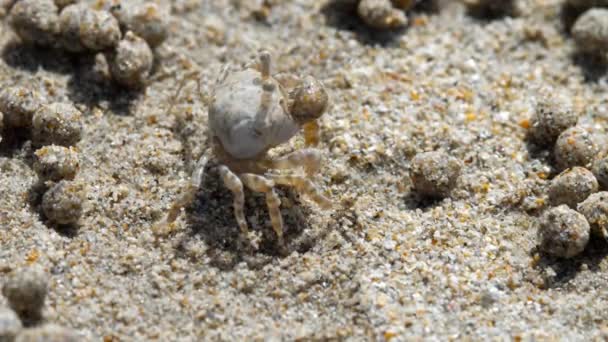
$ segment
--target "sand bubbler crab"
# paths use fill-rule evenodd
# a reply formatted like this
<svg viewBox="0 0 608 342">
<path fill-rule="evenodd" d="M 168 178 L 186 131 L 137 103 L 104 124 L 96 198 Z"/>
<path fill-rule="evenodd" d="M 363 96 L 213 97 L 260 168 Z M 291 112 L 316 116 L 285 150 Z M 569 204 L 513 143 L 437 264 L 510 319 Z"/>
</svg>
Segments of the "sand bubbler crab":
<svg viewBox="0 0 608 342">
<path fill-rule="evenodd" d="M 275 189 L 276 185 L 289 186 L 307 196 L 324 209 L 331 208 L 331 203 L 310 180 L 320 170 L 321 152 L 313 148 L 305 148 L 274 159 L 268 154 L 269 150 L 287 142 L 303 129 L 307 142 L 314 142 L 318 127 L 315 121 L 327 110 L 329 98 L 321 82 L 310 76 L 300 80 L 289 91 L 286 79 L 271 76 L 271 57 L 269 52 L 263 51 L 259 57 L 259 61 L 239 71 L 232 71 L 228 67 L 224 69 L 212 94 L 209 105 L 209 137 L 211 157 L 216 159 L 218 173 L 225 186 L 233 193 L 234 214 L 242 235 L 249 236 L 249 228 L 244 213 L 245 195 L 244 188 L 265 194 L 272 227 L 276 234 L 279 245 L 284 247 L 283 220 L 280 211 L 281 201 Z M 209 157 L 206 152 L 196 164 L 190 185 L 171 207 L 166 218 L 158 224 L 165 227 L 175 221 L 181 209 L 192 201 L 201 184 Z"/>
</svg>

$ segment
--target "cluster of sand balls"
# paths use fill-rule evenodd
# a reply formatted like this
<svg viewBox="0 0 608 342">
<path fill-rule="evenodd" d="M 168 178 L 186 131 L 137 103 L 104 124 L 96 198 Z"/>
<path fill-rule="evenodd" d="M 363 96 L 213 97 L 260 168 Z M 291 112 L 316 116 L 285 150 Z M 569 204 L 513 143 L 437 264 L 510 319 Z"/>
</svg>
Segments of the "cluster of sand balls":
<svg viewBox="0 0 608 342">
<path fill-rule="evenodd" d="M 42 197 L 42 208 L 45 215 L 50 221 L 59 224 L 73 224 L 77 222 L 82 212 L 83 190 L 81 185 L 73 181 L 79 169 L 79 158 L 77 150 L 73 147 L 81 138 L 83 126 L 82 121 L 82 113 L 71 104 L 58 102 L 45 104 L 36 92 L 19 86 L 4 88 L 0 93 L 0 112 L 2 113 L 4 129 L 30 129 L 32 137 L 32 143 L 37 149 L 35 153 L 34 169 L 49 190 Z"/>
<path fill-rule="evenodd" d="M 69 329 L 53 324 L 43 322 L 42 313 L 48 290 L 48 275 L 40 267 L 30 266 L 15 271 L 6 278 L 2 286 L 2 293 L 10 307 L 0 307 L 0 341 L 5 342 L 53 341 L 70 342 L 75 342 L 80 340 L 76 333 Z"/>
<path fill-rule="evenodd" d="M 607 190 L 606 173 L 608 167 L 606 158 L 598 158 L 600 152 L 591 133 L 577 125 L 578 117 L 566 97 L 555 94 L 541 94 L 531 122 L 528 138 L 539 146 L 549 147 L 553 146 L 555 165 L 562 172 L 552 179 L 547 191 L 550 207 L 542 216 L 538 233 L 540 249 L 549 254 L 566 258 L 572 257 L 582 252 L 586 246 L 592 233 L 602 238 L 608 238 L 606 233 L 608 225 L 608 205 L 604 204 L 608 192 L 597 192 L 601 189 Z M 602 178 L 602 183 L 598 182 L 598 178 Z"/>
<path fill-rule="evenodd" d="M 552 148 L 556 168 L 561 171 L 578 166 L 589 168 L 597 157 L 600 150 L 595 138 L 586 128 L 578 125 L 578 117 L 569 98 L 562 94 L 542 91 L 537 102 L 536 110 L 530 121 L 529 136 L 530 141 L 541 147 Z"/>
<path fill-rule="evenodd" d="M 576 20 L 571 29 L 572 36 L 579 51 L 584 54 L 597 57 L 605 61 L 608 56 L 608 7 L 608 2 L 604 1 L 590 0 L 568 0 L 567 4 L 578 11 L 582 13 Z"/>
<path fill-rule="evenodd" d="M 19 0 L 12 8 L 10 14 L 10 23 L 16 33 L 25 43 L 48 47 L 61 48 L 73 53 L 102 53 L 106 56 L 113 80 L 119 84 L 132 88 L 140 88 L 144 86 L 152 70 L 154 59 L 153 49 L 159 45 L 167 38 L 168 32 L 167 17 L 156 3 L 133 0 L 118 0 L 96 1 L 95 8 L 75 0 Z"/>
</svg>

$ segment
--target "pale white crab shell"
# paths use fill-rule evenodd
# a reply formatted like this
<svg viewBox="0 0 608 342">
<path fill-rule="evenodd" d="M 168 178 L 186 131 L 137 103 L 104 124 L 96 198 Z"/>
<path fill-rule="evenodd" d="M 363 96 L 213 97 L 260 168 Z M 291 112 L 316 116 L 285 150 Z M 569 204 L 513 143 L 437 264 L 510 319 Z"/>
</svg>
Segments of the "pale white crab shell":
<svg viewBox="0 0 608 342">
<path fill-rule="evenodd" d="M 209 123 L 212 136 L 218 138 L 224 150 L 236 159 L 249 159 L 254 158 L 271 148 L 287 141 L 297 133 L 300 127 L 286 111 L 281 101 L 287 101 L 276 79 L 268 78 L 275 86 L 274 91 L 265 93 L 262 83 L 262 75 L 257 69 L 246 69 L 229 75 L 215 88 L 213 99 L 209 108 Z M 264 118 L 262 111 L 262 102 L 263 96 L 268 97 L 268 110 Z"/>
</svg>

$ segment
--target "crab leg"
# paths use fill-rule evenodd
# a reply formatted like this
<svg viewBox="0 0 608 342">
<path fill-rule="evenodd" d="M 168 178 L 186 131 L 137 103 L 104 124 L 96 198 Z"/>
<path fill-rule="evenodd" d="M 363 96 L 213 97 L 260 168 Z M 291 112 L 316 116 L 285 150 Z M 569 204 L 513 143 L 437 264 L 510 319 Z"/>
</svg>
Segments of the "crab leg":
<svg viewBox="0 0 608 342">
<path fill-rule="evenodd" d="M 278 241 L 280 245 L 284 245 L 283 232 L 283 220 L 280 211 L 280 207 L 281 201 L 274 189 L 274 182 L 261 176 L 253 174 L 242 174 L 239 176 L 247 187 L 254 191 L 266 194 L 266 199 L 272 225 L 274 230 L 277 235 Z"/>
<path fill-rule="evenodd" d="M 318 150 L 314 149 L 301 149 L 271 161 L 269 166 L 270 168 L 282 170 L 287 169 L 294 169 L 299 167 L 303 167 L 309 177 L 319 171 L 321 160 L 321 156 Z"/>
<path fill-rule="evenodd" d="M 244 193 L 243 184 L 239 178 L 233 172 L 229 170 L 226 166 L 220 165 L 218 168 L 219 173 L 226 187 L 231 190 L 234 196 L 234 200 L 233 204 L 234 208 L 234 214 L 241 231 L 246 237 L 249 231 L 244 212 Z"/>
<path fill-rule="evenodd" d="M 322 195 L 320 190 L 310 181 L 303 176 L 295 175 L 290 175 L 274 174 L 270 176 L 273 181 L 277 184 L 294 187 L 300 192 L 311 198 L 317 204 L 324 209 L 329 209 L 332 205 L 331 201 L 326 197 Z"/>
<path fill-rule="evenodd" d="M 167 231 L 169 225 L 176 220 L 182 208 L 192 202 L 198 190 L 202 184 L 205 168 L 208 162 L 208 157 L 204 154 L 198 161 L 193 171 L 191 180 L 179 196 L 174 202 L 169 210 L 165 219 L 157 223 L 153 227 L 154 231 L 161 234 Z"/>
</svg>

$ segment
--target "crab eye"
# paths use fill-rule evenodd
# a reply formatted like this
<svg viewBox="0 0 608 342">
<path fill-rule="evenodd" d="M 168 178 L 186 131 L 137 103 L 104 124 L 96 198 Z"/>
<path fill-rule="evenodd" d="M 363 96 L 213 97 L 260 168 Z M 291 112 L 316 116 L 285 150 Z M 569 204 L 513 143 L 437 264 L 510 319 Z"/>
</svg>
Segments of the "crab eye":
<svg viewBox="0 0 608 342">
<path fill-rule="evenodd" d="M 309 76 L 304 80 L 300 86 L 294 89 L 291 95 L 293 102 L 291 108 L 291 114 L 298 122 L 305 123 L 317 119 L 324 113 L 327 108 L 329 99 L 326 91 L 321 83 L 312 77 Z"/>
</svg>

